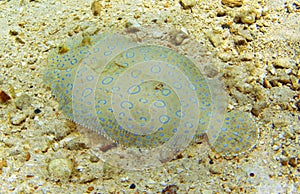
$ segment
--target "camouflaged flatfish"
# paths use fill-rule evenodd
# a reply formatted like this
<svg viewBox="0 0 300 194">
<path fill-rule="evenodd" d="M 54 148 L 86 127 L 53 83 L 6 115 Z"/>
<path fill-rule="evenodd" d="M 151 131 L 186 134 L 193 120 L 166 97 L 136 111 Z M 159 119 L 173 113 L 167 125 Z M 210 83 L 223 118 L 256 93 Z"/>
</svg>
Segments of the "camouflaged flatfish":
<svg viewBox="0 0 300 194">
<path fill-rule="evenodd" d="M 151 148 L 169 143 L 169 147 L 185 147 L 192 141 L 205 134 L 207 135 L 212 149 L 224 155 L 235 155 L 251 149 L 255 144 L 258 138 L 258 129 L 249 114 L 237 111 L 226 113 L 219 104 L 224 100 L 191 60 L 169 48 L 156 45 L 143 45 L 117 34 L 101 34 L 96 36 L 75 39 L 51 51 L 49 55 L 45 79 L 60 104 L 62 110 L 69 119 L 101 134 L 117 143 L 126 147 Z"/>
</svg>

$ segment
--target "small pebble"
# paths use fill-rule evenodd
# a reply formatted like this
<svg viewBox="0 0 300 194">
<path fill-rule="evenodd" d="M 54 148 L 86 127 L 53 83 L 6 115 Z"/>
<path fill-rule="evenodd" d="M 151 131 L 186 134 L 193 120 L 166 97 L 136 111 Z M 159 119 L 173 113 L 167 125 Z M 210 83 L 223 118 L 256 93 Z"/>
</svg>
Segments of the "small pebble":
<svg viewBox="0 0 300 194">
<path fill-rule="evenodd" d="M 294 89 L 297 90 L 300 88 L 300 80 L 295 76 L 291 75 L 290 78 L 291 81 Z"/>
<path fill-rule="evenodd" d="M 56 141 L 55 143 L 53 143 L 52 147 L 53 151 L 56 151 L 54 152 L 58 151 L 58 150 L 60 147 L 58 143 Z"/>
<path fill-rule="evenodd" d="M 286 166 L 288 163 L 288 158 L 285 156 L 281 155 L 280 157 L 280 161 L 283 166 Z"/>
<path fill-rule="evenodd" d="M 154 31 L 153 34 L 153 38 L 158 39 L 162 38 L 164 34 L 163 32 L 159 31 Z"/>
<path fill-rule="evenodd" d="M 188 38 L 188 34 L 185 32 L 181 30 L 179 31 L 175 31 L 171 33 L 171 43 L 178 46 L 178 45 L 182 44 L 183 41 Z"/>
<path fill-rule="evenodd" d="M 217 12 L 217 17 L 222 17 L 226 15 L 226 11 L 223 9 L 218 9 Z M 224 27 L 226 26 L 226 28 L 231 28 L 226 24 Z"/>
<path fill-rule="evenodd" d="M 247 41 L 243 36 L 237 35 L 238 36 L 234 36 L 234 41 L 235 45 L 240 46 L 241 45 L 245 45 L 243 46 L 247 45 Z"/>
<path fill-rule="evenodd" d="M 216 77 L 219 73 L 219 71 L 217 67 L 215 65 L 212 64 L 204 66 L 204 70 L 203 68 L 204 73 L 208 78 L 212 78 Z"/>
<path fill-rule="evenodd" d="M 235 7 L 241 7 L 243 4 L 243 0 L 222 0 L 222 2 L 221 0 L 222 4 L 232 8 Z"/>
<path fill-rule="evenodd" d="M 127 32 L 132 33 L 133 33 L 137 32 L 141 30 L 141 25 L 135 20 L 130 20 L 132 21 L 128 21 L 125 25 L 125 29 L 126 27 Z"/>
<path fill-rule="evenodd" d="M 264 87 L 267 88 L 271 88 L 272 86 L 268 79 L 269 78 L 264 78 L 263 83 Z"/>
<path fill-rule="evenodd" d="M 24 114 L 17 114 L 13 116 L 12 116 L 10 120 L 11 124 L 15 125 L 19 125 L 26 120 L 26 119 L 28 115 Z"/>
<path fill-rule="evenodd" d="M 258 117 L 260 113 L 261 114 L 265 108 L 266 108 L 267 104 L 266 102 L 258 102 L 256 103 L 255 103 L 251 111 L 251 113 L 257 117 L 257 115 Z"/>
<path fill-rule="evenodd" d="M 5 159 L 2 158 L 0 161 L 0 169 L 4 168 L 2 167 L 7 167 L 7 163 Z"/>
<path fill-rule="evenodd" d="M 196 0 L 180 0 L 179 2 L 180 4 L 183 8 L 184 9 L 190 9 L 196 5 Z"/>
<path fill-rule="evenodd" d="M 276 145 L 272 145 L 274 146 L 272 147 L 274 151 L 278 151 L 280 147 L 281 146 Z"/>
<path fill-rule="evenodd" d="M 242 12 L 240 16 L 240 19 L 243 24 L 251 24 L 255 23 L 256 19 L 255 13 L 250 10 L 246 10 Z"/>
<path fill-rule="evenodd" d="M 4 103 L 8 102 L 11 98 L 7 93 L 1 90 L 0 93 L 0 103 Z"/>
<path fill-rule="evenodd" d="M 228 61 L 232 60 L 232 55 L 228 53 L 224 52 L 221 52 L 221 54 L 220 52 L 218 56 L 220 59 L 221 60 L 224 62 L 228 62 Z"/>
<path fill-rule="evenodd" d="M 166 186 L 167 184 L 167 183 L 163 181 L 159 184 L 161 184 L 161 186 Z"/>
<path fill-rule="evenodd" d="M 243 53 L 240 57 L 241 61 L 252 61 L 254 57 L 254 54 L 250 52 L 247 52 Z"/>
<path fill-rule="evenodd" d="M 69 50 L 69 48 L 65 45 L 62 45 L 58 46 L 58 54 L 64 54 L 68 52 Z"/>
<path fill-rule="evenodd" d="M 72 162 L 68 159 L 54 159 L 49 163 L 48 170 L 50 174 L 54 179 L 63 181 L 67 181 L 71 175 L 73 166 Z"/>
<path fill-rule="evenodd" d="M 99 157 L 98 157 L 95 155 L 91 155 L 90 157 L 90 161 L 94 163 L 98 162 L 100 160 Z"/>
<path fill-rule="evenodd" d="M 41 110 L 38 108 L 34 110 L 34 113 L 37 114 L 41 113 Z"/>
<path fill-rule="evenodd" d="M 127 177 L 121 177 L 120 180 L 120 182 L 125 182 L 129 180 L 129 178 Z"/>
<path fill-rule="evenodd" d="M 25 44 L 25 41 L 19 37 L 16 37 L 15 39 L 17 43 L 24 44 Z"/>
<path fill-rule="evenodd" d="M 221 174 L 222 173 L 222 169 L 218 166 L 213 166 L 209 168 L 209 172 L 212 174 Z"/>
<path fill-rule="evenodd" d="M 168 185 L 167 187 L 162 190 L 162 194 L 177 194 L 177 190 L 179 189 L 177 185 Z"/>
<path fill-rule="evenodd" d="M 295 157 L 290 157 L 288 163 L 289 165 L 293 167 L 297 167 L 298 161 L 297 163 L 297 158 Z"/>
<path fill-rule="evenodd" d="M 17 36 L 19 34 L 17 30 L 15 29 L 11 29 L 9 32 L 9 34 L 13 36 Z"/>
<path fill-rule="evenodd" d="M 154 180 L 150 179 L 148 180 L 148 184 L 156 184 L 156 182 Z"/>
<path fill-rule="evenodd" d="M 14 64 L 11 60 L 9 60 L 3 65 L 7 68 L 10 68 L 15 65 Z"/>
<path fill-rule="evenodd" d="M 131 189 L 135 189 L 136 187 L 136 185 L 134 184 L 132 184 L 128 187 Z"/>
<path fill-rule="evenodd" d="M 223 37 L 222 39 L 222 35 L 220 31 L 214 30 L 216 31 L 211 31 L 206 33 L 206 35 L 211 43 L 212 43 L 214 47 L 218 47 L 222 45 L 224 42 Z"/>
<path fill-rule="evenodd" d="M 68 141 L 66 145 L 67 149 L 72 150 L 82 150 L 88 148 L 87 144 L 86 143 L 82 141 L 83 140 L 79 138 L 75 138 L 73 139 L 69 141 Z"/>
<path fill-rule="evenodd" d="M 90 192 L 94 190 L 94 188 L 95 187 L 92 186 L 88 187 L 87 191 L 88 190 Z"/>
<path fill-rule="evenodd" d="M 279 58 L 274 61 L 273 62 L 273 66 L 277 68 L 291 68 L 293 67 L 293 63 L 291 62 L 289 58 L 285 57 L 280 57 L 282 58 Z"/>
<path fill-rule="evenodd" d="M 30 96 L 26 94 L 22 94 L 21 96 L 17 97 L 16 101 L 15 99 L 15 104 L 18 109 L 22 110 L 27 107 L 31 104 L 31 100 Z"/>
<path fill-rule="evenodd" d="M 100 15 L 101 9 L 102 11 L 102 6 L 99 1 L 94 1 L 91 5 L 91 9 L 94 16 L 96 16 Z"/>
</svg>

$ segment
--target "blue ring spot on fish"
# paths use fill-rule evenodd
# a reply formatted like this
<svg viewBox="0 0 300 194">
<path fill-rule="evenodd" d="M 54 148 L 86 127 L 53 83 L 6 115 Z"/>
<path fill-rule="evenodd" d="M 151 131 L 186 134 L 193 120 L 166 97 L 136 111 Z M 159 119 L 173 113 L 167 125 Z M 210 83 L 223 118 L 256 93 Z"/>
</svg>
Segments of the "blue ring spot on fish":
<svg viewBox="0 0 300 194">
<path fill-rule="evenodd" d="M 114 79 L 113 77 L 106 77 L 102 80 L 102 84 L 107 85 L 111 83 Z"/>
<path fill-rule="evenodd" d="M 132 109 L 134 106 L 135 105 L 131 102 L 129 101 L 122 101 L 120 104 L 121 108 L 126 109 Z"/>
<path fill-rule="evenodd" d="M 136 94 L 140 92 L 140 86 L 138 85 L 134 85 L 132 86 L 127 90 L 128 94 Z"/>
</svg>

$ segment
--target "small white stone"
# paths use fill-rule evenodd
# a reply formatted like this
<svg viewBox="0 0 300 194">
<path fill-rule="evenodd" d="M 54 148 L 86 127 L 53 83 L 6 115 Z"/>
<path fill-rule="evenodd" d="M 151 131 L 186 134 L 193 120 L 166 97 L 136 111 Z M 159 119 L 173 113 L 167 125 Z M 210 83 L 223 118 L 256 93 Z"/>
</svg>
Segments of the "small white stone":
<svg viewBox="0 0 300 194">
<path fill-rule="evenodd" d="M 161 184 L 161 186 L 166 186 L 167 184 L 167 183 L 163 181 L 159 184 Z"/>
<path fill-rule="evenodd" d="M 11 121 L 11 124 L 16 125 L 18 125 L 25 121 L 25 120 L 27 117 L 27 115 L 25 114 L 17 114 L 13 116 L 10 121 Z"/>
<path fill-rule="evenodd" d="M 77 171 L 82 172 L 84 167 L 82 166 L 77 166 L 76 170 L 77 168 Z"/>
<path fill-rule="evenodd" d="M 281 139 L 286 139 L 284 137 L 284 133 L 283 135 L 282 133 L 277 136 Z"/>
<path fill-rule="evenodd" d="M 44 123 L 43 121 L 38 121 L 38 125 L 42 126 Z"/>
<path fill-rule="evenodd" d="M 273 149 L 274 151 L 278 151 L 280 147 L 280 146 L 277 145 L 273 145 Z"/>
<path fill-rule="evenodd" d="M 129 178 L 127 177 L 121 177 L 120 180 L 120 182 L 125 182 L 129 180 Z"/>
<path fill-rule="evenodd" d="M 189 34 L 187 29 L 183 27 L 182 26 L 181 31 L 187 35 Z"/>
<path fill-rule="evenodd" d="M 53 143 L 52 147 L 53 151 L 56 151 L 54 152 L 58 151 L 58 150 L 60 147 L 58 143 L 56 141 L 55 143 Z"/>
<path fill-rule="evenodd" d="M 148 184 L 156 184 L 156 182 L 154 180 L 150 179 L 148 180 Z"/>
</svg>

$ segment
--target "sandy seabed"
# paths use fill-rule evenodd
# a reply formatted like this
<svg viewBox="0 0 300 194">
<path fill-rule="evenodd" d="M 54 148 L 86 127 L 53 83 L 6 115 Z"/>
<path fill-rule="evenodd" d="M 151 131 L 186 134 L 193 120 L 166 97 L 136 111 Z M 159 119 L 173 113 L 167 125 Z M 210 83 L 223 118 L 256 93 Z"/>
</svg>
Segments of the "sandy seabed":
<svg viewBox="0 0 300 194">
<path fill-rule="evenodd" d="M 247 0 L 177 1 L 111 1 L 107 0 L 99 1 L 92 11 L 91 7 L 92 1 L 77 0 L 73 1 L 13 0 L 1 0 L 0 5 L 0 134 L 0 193 L 168 193 L 199 193 L 300 193 L 300 147 L 299 142 L 300 122 L 300 2 L 296 0 L 251 1 Z M 220 72 L 228 95 L 228 110 L 236 109 L 252 114 L 260 131 L 260 137 L 255 148 L 248 152 L 235 157 L 224 157 L 212 151 L 205 142 L 191 145 L 174 159 L 155 168 L 143 170 L 124 169 L 112 166 L 109 161 L 103 161 L 100 154 L 91 149 L 89 139 L 93 135 L 86 135 L 79 126 L 67 120 L 43 79 L 49 51 L 73 37 L 84 35 L 92 35 L 103 32 L 120 32 L 129 31 L 133 33 L 148 25 L 155 25 L 169 31 L 178 31 L 186 34 L 203 47 L 205 51 L 214 57 L 214 64 Z M 114 147 L 107 145 L 102 151 Z M 225 2 L 234 2 L 229 5 Z"/>
</svg>

